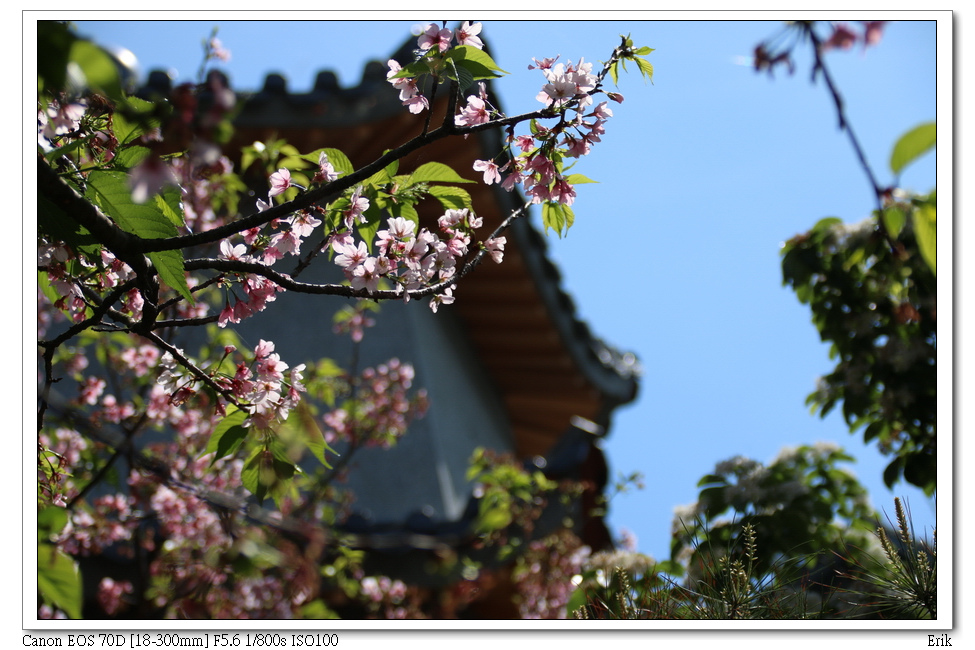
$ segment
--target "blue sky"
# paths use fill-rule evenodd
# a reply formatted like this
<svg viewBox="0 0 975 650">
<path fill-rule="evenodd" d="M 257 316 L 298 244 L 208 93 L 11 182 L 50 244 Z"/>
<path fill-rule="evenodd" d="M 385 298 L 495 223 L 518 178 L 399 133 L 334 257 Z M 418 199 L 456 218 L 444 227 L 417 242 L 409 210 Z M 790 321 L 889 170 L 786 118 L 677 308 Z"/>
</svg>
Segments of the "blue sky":
<svg viewBox="0 0 975 650">
<path fill-rule="evenodd" d="M 858 459 L 850 468 L 870 490 L 874 507 L 892 512 L 893 495 L 909 498 L 917 530 L 930 530 L 935 520 L 933 503 L 903 482 L 888 492 L 880 477 L 888 460 L 850 433 L 838 414 L 820 420 L 803 405 L 818 376 L 833 368 L 808 311 L 781 282 L 779 244 L 830 215 L 854 222 L 869 216 L 873 194 L 838 123 L 824 84 L 810 82 L 810 58 L 799 51 L 796 74 L 757 75 L 747 62 L 755 45 L 782 30 L 779 21 L 484 21 L 483 36 L 501 67 L 512 73 L 494 86 L 508 115 L 535 109 L 542 75 L 526 69 L 532 58 L 606 60 L 622 34 L 631 34 L 635 44 L 657 48 L 648 58 L 656 68 L 652 86 L 633 69 L 619 80 L 625 103 L 616 106 L 603 141 L 575 169 L 600 183 L 578 187 L 575 225 L 564 239 L 549 237 L 550 252 L 582 317 L 597 335 L 640 356 L 644 371 L 638 402 L 617 412 L 606 448 L 613 476 L 641 471 L 646 489 L 616 496 L 611 505 L 610 527 L 635 532 L 641 552 L 667 559 L 673 508 L 696 500 L 696 481 L 722 460 L 740 454 L 768 463 L 783 447 L 833 440 Z M 423 20 L 319 22 L 239 22 L 217 17 L 190 23 L 77 21 L 78 31 L 105 45 L 125 46 L 135 54 L 143 71 L 171 68 L 179 80 L 192 80 L 200 63 L 201 43 L 215 26 L 232 59 L 222 66 L 237 89 L 257 90 L 269 72 L 283 72 L 293 93 L 309 91 L 318 70 L 335 70 L 342 85 L 356 85 L 366 60 L 386 60 Z M 893 180 L 887 164 L 894 140 L 908 129 L 937 117 L 935 22 L 901 21 L 888 25 L 879 47 L 830 53 L 825 56 L 871 164 L 882 185 Z M 903 173 L 900 186 L 923 193 L 935 187 L 935 156 L 930 154 Z"/>
</svg>

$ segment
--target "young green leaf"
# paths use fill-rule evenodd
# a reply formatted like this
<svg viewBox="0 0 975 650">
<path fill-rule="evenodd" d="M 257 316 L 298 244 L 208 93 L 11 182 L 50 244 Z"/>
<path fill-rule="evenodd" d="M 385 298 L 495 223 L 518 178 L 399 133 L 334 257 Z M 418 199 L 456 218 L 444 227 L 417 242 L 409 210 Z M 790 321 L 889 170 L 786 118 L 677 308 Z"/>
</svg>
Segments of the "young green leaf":
<svg viewBox="0 0 975 650">
<path fill-rule="evenodd" d="M 470 194 L 465 190 L 459 187 L 449 186 L 434 185 L 429 187 L 428 193 L 437 199 L 445 209 L 460 209 L 472 207 L 472 200 Z"/>
<path fill-rule="evenodd" d="M 415 170 L 410 176 L 409 186 L 421 182 L 473 183 L 477 181 L 468 180 L 463 178 L 449 166 L 445 164 L 437 162 L 430 162 L 422 165 Z"/>
<path fill-rule="evenodd" d="M 119 101 L 123 101 L 123 96 L 119 77 L 118 68 L 109 54 L 104 50 L 91 41 L 79 39 L 72 44 L 70 52 L 70 62 L 76 64 L 77 68 L 84 74 L 85 84 L 90 90 L 99 90 L 111 99 Z"/>
<path fill-rule="evenodd" d="M 599 183 L 581 174 L 575 173 L 577 174 L 571 174 L 565 177 L 565 181 L 572 185 L 592 183 Z"/>
<path fill-rule="evenodd" d="M 122 229 L 143 238 L 151 239 L 174 237 L 177 233 L 176 225 L 152 202 L 141 204 L 133 203 L 128 183 L 128 177 L 124 172 L 112 171 L 94 171 L 89 174 L 86 196 L 119 224 Z M 172 250 L 152 253 L 148 255 L 163 281 L 191 303 L 195 302 L 186 281 L 181 251 Z"/>
<path fill-rule="evenodd" d="M 936 207 L 927 202 L 917 207 L 914 212 L 913 224 L 919 248 L 922 256 L 936 276 L 936 232 L 937 222 Z"/>
<path fill-rule="evenodd" d="M 219 459 L 232 455 L 240 448 L 247 434 L 247 429 L 242 426 L 246 419 L 247 413 L 231 405 L 227 407 L 227 415 L 215 426 L 203 455 L 215 453 L 211 461 L 211 466 Z"/>
<path fill-rule="evenodd" d="M 653 71 L 653 65 L 649 62 L 642 58 L 636 57 L 636 61 L 642 75 L 648 80 L 652 83 Z"/>
<path fill-rule="evenodd" d="M 453 48 L 446 53 L 445 58 L 467 69 L 472 75 L 474 80 L 497 78 L 505 74 L 511 74 L 500 68 L 494 60 L 484 50 L 466 45 L 462 45 Z"/>
<path fill-rule="evenodd" d="M 890 166 L 894 174 L 899 174 L 909 164 L 936 146 L 936 122 L 929 122 L 918 126 L 901 136 L 895 145 L 891 155 Z"/>
<path fill-rule="evenodd" d="M 48 542 L 39 542 L 37 549 L 37 587 L 42 599 L 61 610 L 72 619 L 81 619 L 82 590 L 81 577 L 77 563 L 70 557 L 59 550 L 55 545 Z"/>
</svg>

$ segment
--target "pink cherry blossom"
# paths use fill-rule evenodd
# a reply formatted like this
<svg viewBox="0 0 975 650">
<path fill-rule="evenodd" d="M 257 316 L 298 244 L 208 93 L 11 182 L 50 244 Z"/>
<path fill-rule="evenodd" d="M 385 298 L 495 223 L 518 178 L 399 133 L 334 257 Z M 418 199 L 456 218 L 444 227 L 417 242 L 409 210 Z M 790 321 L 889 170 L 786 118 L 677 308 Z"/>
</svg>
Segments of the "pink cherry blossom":
<svg viewBox="0 0 975 650">
<path fill-rule="evenodd" d="M 501 182 L 501 178 L 498 166 L 494 161 L 487 160 L 476 160 L 473 165 L 473 170 L 483 172 L 483 182 L 488 185 Z"/>
<path fill-rule="evenodd" d="M 452 304 L 456 298 L 452 295 L 452 291 L 455 285 L 450 286 L 442 294 L 438 294 L 432 297 L 429 304 L 431 310 L 436 313 L 441 304 Z"/>
<path fill-rule="evenodd" d="M 209 48 L 209 55 L 213 58 L 215 58 L 224 62 L 229 62 L 231 58 L 231 54 L 230 51 L 224 48 L 222 43 L 218 38 L 214 37 L 210 39 L 208 44 Z"/>
<path fill-rule="evenodd" d="M 477 96 L 472 95 L 468 97 L 468 103 L 462 110 L 460 114 L 455 116 L 455 124 L 458 126 L 468 126 L 490 122 L 490 113 L 484 100 Z"/>
<path fill-rule="evenodd" d="M 833 32 L 828 40 L 823 43 L 823 50 L 836 49 L 849 49 L 857 41 L 857 35 L 844 24 L 838 24 L 833 27 Z"/>
<path fill-rule="evenodd" d="M 484 244 L 493 261 L 499 264 L 502 262 L 504 249 L 506 242 L 506 237 L 502 237 L 492 238 L 485 241 Z"/>
<path fill-rule="evenodd" d="M 322 150 L 319 157 L 319 169 L 315 178 L 321 182 L 333 182 L 339 177 L 340 173 L 335 170 L 333 166 L 329 161 L 326 153 Z"/>
<path fill-rule="evenodd" d="M 875 45 L 881 40 L 884 28 L 887 22 L 888 21 L 867 21 L 863 23 L 864 25 L 864 47 Z"/>
<path fill-rule="evenodd" d="M 551 189 L 551 199 L 565 205 L 572 205 L 576 197 L 576 193 L 574 187 L 566 181 L 561 176 L 556 179 L 554 184 Z"/>
<path fill-rule="evenodd" d="M 467 45 L 479 49 L 483 49 L 483 43 L 477 35 L 481 32 L 482 24 L 478 22 L 472 24 L 468 21 L 464 21 L 460 29 L 457 30 L 456 35 L 457 40 L 460 45 Z"/>
<path fill-rule="evenodd" d="M 429 101 L 426 96 L 418 93 L 417 95 L 403 101 L 403 105 L 408 107 L 409 111 L 414 114 L 418 114 L 429 108 Z"/>
<path fill-rule="evenodd" d="M 85 103 L 70 103 L 62 104 L 55 101 L 50 103 L 46 111 L 42 111 L 38 113 L 39 124 L 42 123 L 41 134 L 48 140 L 53 140 L 56 136 L 76 131 L 79 127 L 81 119 L 86 109 Z"/>
<path fill-rule="evenodd" d="M 314 217 L 307 211 L 303 211 L 296 215 L 291 222 L 292 230 L 301 238 L 309 237 L 317 226 L 321 224 L 321 220 Z"/>
<path fill-rule="evenodd" d="M 353 288 L 357 289 L 361 289 L 365 288 L 368 293 L 374 292 L 378 287 L 378 283 L 381 275 L 377 269 L 376 258 L 372 257 L 368 257 L 363 263 L 354 269 L 350 283 Z"/>
<path fill-rule="evenodd" d="M 246 253 L 247 249 L 244 244 L 232 245 L 226 238 L 220 242 L 220 253 L 219 257 L 222 259 L 231 260 L 249 261 L 249 257 Z"/>
<path fill-rule="evenodd" d="M 535 65 L 528 65 L 528 70 L 539 69 L 546 70 L 551 68 L 556 62 L 560 55 L 552 58 L 544 58 L 540 61 L 537 59 L 533 58 Z"/>
<path fill-rule="evenodd" d="M 452 36 L 452 30 L 445 28 L 439 28 L 435 23 L 431 23 L 426 26 L 424 33 L 418 39 L 418 45 L 421 50 L 428 50 L 436 45 L 441 53 L 449 49 Z"/>
<path fill-rule="evenodd" d="M 344 222 L 347 228 L 351 230 L 357 222 L 361 224 L 365 222 L 364 212 L 370 208 L 370 201 L 366 198 L 362 196 L 363 186 L 356 187 L 350 198 L 350 207 L 344 211 Z"/>
<path fill-rule="evenodd" d="M 291 185 L 291 179 L 290 170 L 282 168 L 270 176 L 269 180 L 271 188 L 269 192 L 269 198 L 280 194 L 286 191 Z"/>
</svg>

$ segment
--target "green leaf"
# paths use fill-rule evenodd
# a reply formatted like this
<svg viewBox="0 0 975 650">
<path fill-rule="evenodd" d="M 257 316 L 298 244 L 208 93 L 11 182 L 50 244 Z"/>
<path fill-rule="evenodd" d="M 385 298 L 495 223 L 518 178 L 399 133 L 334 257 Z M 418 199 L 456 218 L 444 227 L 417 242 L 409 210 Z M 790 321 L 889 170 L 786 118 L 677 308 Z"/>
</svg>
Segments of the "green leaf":
<svg viewBox="0 0 975 650">
<path fill-rule="evenodd" d="M 73 45 L 78 39 L 71 31 L 69 25 L 59 21 L 37 21 L 37 36 L 38 56 L 36 60 L 39 82 L 38 89 L 53 93 L 63 90 L 66 84 L 68 58 Z"/>
<path fill-rule="evenodd" d="M 49 542 L 51 537 L 60 534 L 68 522 L 68 513 L 66 509 L 56 506 L 48 506 L 38 511 L 37 523 L 38 531 L 38 542 Z"/>
<path fill-rule="evenodd" d="M 177 235 L 177 227 L 155 203 L 136 204 L 132 201 L 127 174 L 117 171 L 96 171 L 89 173 L 86 196 L 117 222 L 122 229 L 143 238 L 151 239 L 172 237 Z M 186 281 L 181 251 L 171 250 L 151 253 L 147 254 L 163 281 L 191 303 L 195 302 Z"/>
<path fill-rule="evenodd" d="M 634 55 L 646 55 L 652 53 L 656 49 L 645 46 L 643 46 L 634 51 Z"/>
<path fill-rule="evenodd" d="M 327 468 L 332 468 L 325 456 L 326 451 L 333 454 L 338 455 L 326 442 L 312 411 L 306 403 L 302 402 L 289 413 L 289 417 L 283 425 L 279 427 L 276 438 L 270 445 L 272 452 L 281 462 L 298 463 L 305 448 L 309 449 L 317 460 Z"/>
<path fill-rule="evenodd" d="M 118 69 L 114 61 L 108 53 L 91 41 L 78 39 L 72 44 L 70 52 L 70 62 L 77 64 L 84 75 L 87 89 L 102 91 L 109 98 L 118 101 L 124 100 L 120 83 Z"/>
<path fill-rule="evenodd" d="M 458 88 L 461 93 L 466 92 L 473 84 L 475 80 L 474 73 L 470 70 L 465 62 L 459 62 L 454 68 L 454 72 L 448 75 L 448 78 L 455 79 L 457 82 Z"/>
<path fill-rule="evenodd" d="M 484 50 L 470 46 L 462 45 L 453 48 L 446 53 L 445 58 L 454 62 L 470 71 L 474 80 L 497 78 L 504 74 L 511 74 L 500 68 L 494 60 Z"/>
<path fill-rule="evenodd" d="M 338 455 L 327 443 L 315 417 L 307 405 L 301 403 L 289 416 L 289 423 L 293 418 L 297 419 L 297 425 L 314 457 L 324 466 L 329 469 L 332 467 L 327 460 L 325 452 Z"/>
<path fill-rule="evenodd" d="M 572 185 L 592 183 L 599 183 L 581 174 L 575 173 L 577 174 L 571 174 L 565 177 L 565 181 Z"/>
<path fill-rule="evenodd" d="M 545 202 L 542 206 L 542 214 L 543 224 L 546 234 L 550 228 L 556 231 L 560 238 L 567 232 L 574 222 L 574 213 L 569 205 L 552 202 Z"/>
<path fill-rule="evenodd" d="M 588 596 L 586 590 L 581 587 L 574 589 L 566 606 L 566 612 L 570 617 L 578 610 L 586 606 L 588 601 Z"/>
<path fill-rule="evenodd" d="M 389 77 L 390 79 L 407 78 L 413 78 L 430 73 L 430 67 L 426 58 L 424 58 L 402 67 L 396 74 Z"/>
<path fill-rule="evenodd" d="M 135 167 L 146 158 L 150 153 L 150 148 L 139 146 L 130 146 L 121 149 L 112 161 L 112 167 L 121 171 L 127 171 Z"/>
<path fill-rule="evenodd" d="M 936 122 L 929 122 L 918 126 L 901 136 L 893 148 L 890 161 L 890 167 L 895 174 L 899 174 L 907 165 L 936 146 Z"/>
<path fill-rule="evenodd" d="M 896 206 L 892 206 L 884 210 L 882 217 L 884 226 L 891 238 L 896 239 L 902 230 L 906 222 L 906 216 L 903 210 Z"/>
<path fill-rule="evenodd" d="M 430 162 L 422 165 L 415 170 L 410 176 L 409 186 L 421 182 L 469 183 L 475 183 L 476 181 L 468 180 L 461 177 L 452 168 L 445 164 L 437 162 Z"/>
<path fill-rule="evenodd" d="M 176 291 L 191 304 L 195 304 L 195 300 L 188 286 L 185 273 L 184 262 L 181 252 L 176 250 L 151 252 L 146 255 L 152 262 L 161 280 L 168 286 Z"/>
<path fill-rule="evenodd" d="M 157 105 L 137 97 L 125 97 L 125 110 L 118 110 L 114 113 L 112 123 L 115 135 L 120 145 L 127 145 L 143 135 L 160 126 L 162 121 L 154 115 Z"/>
<path fill-rule="evenodd" d="M 918 206 L 913 213 L 913 224 L 917 241 L 922 256 L 936 277 L 936 207 L 927 202 Z"/>
<path fill-rule="evenodd" d="M 480 534 L 485 534 L 506 528 L 512 522 L 512 516 L 510 510 L 510 499 L 500 499 L 491 499 L 492 503 L 489 504 L 487 499 L 481 502 L 481 506 L 475 527 L 476 532 Z"/>
<path fill-rule="evenodd" d="M 726 485 L 727 481 L 725 477 L 715 474 L 709 474 L 702 477 L 697 483 L 697 487 L 703 487 L 707 485 L 716 484 Z"/>
<path fill-rule="evenodd" d="M 400 203 L 390 206 L 389 210 L 393 217 L 400 217 L 412 222 L 419 227 L 419 216 L 417 211 L 413 205 L 406 203 Z"/>
<path fill-rule="evenodd" d="M 214 453 L 214 457 L 211 461 L 211 466 L 219 459 L 232 455 L 240 448 L 247 434 L 247 429 L 242 426 L 246 419 L 247 413 L 231 405 L 227 407 L 227 415 L 215 426 L 203 455 Z"/>
<path fill-rule="evenodd" d="M 442 186 L 437 185 L 429 187 L 428 193 L 436 198 L 445 209 L 460 209 L 472 207 L 472 200 L 470 194 L 465 190 L 461 188 L 450 186 Z"/>
<path fill-rule="evenodd" d="M 38 204 L 38 231 L 49 236 L 55 240 L 63 242 L 78 252 L 93 260 L 98 259 L 102 246 L 94 236 L 76 221 L 68 216 L 60 207 L 40 194 L 37 198 Z"/>
<path fill-rule="evenodd" d="M 81 578 L 77 563 L 50 543 L 44 542 L 38 544 L 37 577 L 38 591 L 44 601 L 63 611 L 72 619 L 81 619 L 82 591 Z"/>
<path fill-rule="evenodd" d="M 245 463 L 241 473 L 241 481 L 244 487 L 256 497 L 259 503 L 263 501 L 267 495 L 268 487 L 274 483 L 276 479 L 273 463 L 273 456 L 271 452 L 263 447 L 257 447 Z"/>
<path fill-rule="evenodd" d="M 644 59 L 637 57 L 635 60 L 639 68 L 642 75 L 648 80 L 652 83 L 653 71 L 653 65 L 649 62 Z"/>
<path fill-rule="evenodd" d="M 124 172 L 95 170 L 89 174 L 86 196 L 117 222 L 120 227 L 128 232 L 144 238 L 161 238 L 177 236 L 177 227 L 152 203 L 138 204 L 133 202 L 127 176 Z"/>
<path fill-rule="evenodd" d="M 156 206 L 165 217 L 174 225 L 178 227 L 184 226 L 185 222 L 182 204 L 182 196 L 179 188 L 172 186 L 167 186 L 161 192 L 154 195 L 154 199 Z"/>
</svg>

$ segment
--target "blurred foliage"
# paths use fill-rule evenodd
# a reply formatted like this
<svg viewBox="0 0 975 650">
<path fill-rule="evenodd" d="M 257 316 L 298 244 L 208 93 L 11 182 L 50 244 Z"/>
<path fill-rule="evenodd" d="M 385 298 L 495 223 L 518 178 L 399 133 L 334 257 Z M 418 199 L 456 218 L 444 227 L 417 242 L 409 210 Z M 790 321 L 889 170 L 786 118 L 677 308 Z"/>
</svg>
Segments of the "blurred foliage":
<svg viewBox="0 0 975 650">
<path fill-rule="evenodd" d="M 869 504 L 866 490 L 852 474 L 837 465 L 853 458 L 830 444 L 785 449 L 768 466 L 740 456 L 717 464 L 713 473 L 703 477 L 698 484 L 701 489 L 697 503 L 677 511 L 672 532 L 672 561 L 687 567 L 686 584 L 692 585 L 702 580 L 707 568 L 727 557 L 733 562 L 737 541 L 748 528 L 760 552 L 749 558 L 749 571 L 758 576 L 774 575 L 782 581 L 796 578 L 796 571 L 808 575 L 832 561 L 833 557 L 847 554 L 850 544 L 865 548 L 869 541 L 869 533 L 875 526 L 876 516 Z M 801 567 L 795 565 L 793 558 L 803 558 Z"/>
<path fill-rule="evenodd" d="M 818 387 L 806 400 L 823 417 L 839 403 L 851 433 L 863 428 L 864 442 L 876 441 L 881 452 L 893 458 L 884 473 L 884 482 L 890 487 L 902 477 L 931 495 L 936 491 L 937 467 L 936 422 L 937 397 L 936 274 L 936 190 L 922 196 L 891 190 L 882 211 L 858 224 L 848 225 L 835 218 L 822 219 L 811 231 L 792 238 L 782 249 L 783 283 L 792 287 L 801 302 L 810 306 L 813 321 L 823 341 L 830 343 L 830 357 L 838 362 L 833 371 L 821 378 Z M 896 173 L 933 144 L 932 125 L 923 125 L 905 135 L 895 146 L 890 165 Z"/>
</svg>

